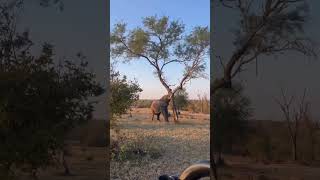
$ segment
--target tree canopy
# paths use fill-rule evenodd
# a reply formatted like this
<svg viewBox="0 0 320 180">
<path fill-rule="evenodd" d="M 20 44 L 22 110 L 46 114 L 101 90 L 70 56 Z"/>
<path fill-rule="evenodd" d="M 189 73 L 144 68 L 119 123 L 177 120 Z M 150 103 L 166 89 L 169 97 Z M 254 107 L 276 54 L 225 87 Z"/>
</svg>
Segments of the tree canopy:
<svg viewBox="0 0 320 180">
<path fill-rule="evenodd" d="M 185 89 L 181 89 L 183 90 L 179 90 L 177 91 L 175 96 L 174 97 L 175 99 L 174 100 L 176 104 L 178 112 L 180 112 L 180 110 L 188 105 L 188 94 Z"/>
<path fill-rule="evenodd" d="M 244 70 L 247 65 L 251 63 L 256 62 L 258 57 L 267 56 L 271 56 L 283 54 L 290 52 L 297 52 L 310 57 L 316 56 L 316 52 L 314 44 L 304 33 L 305 25 L 308 19 L 309 8 L 306 0 L 262 0 L 220 0 L 220 3 L 224 6 L 232 9 L 239 14 L 238 26 L 234 32 L 236 37 L 233 42 L 235 49 L 232 53 L 229 59 L 225 59 L 217 54 L 215 54 L 222 67 L 223 71 L 222 77 L 215 77 L 211 91 L 213 92 L 222 87 L 226 87 L 231 86 L 232 79 L 237 76 L 240 72 Z"/>
<path fill-rule="evenodd" d="M 194 78 L 203 77 L 204 75 L 205 64 L 204 59 L 208 54 L 209 40 L 209 28 L 196 26 L 190 34 L 183 35 L 185 27 L 180 21 L 169 21 L 169 17 L 165 16 L 158 18 L 157 16 L 143 17 L 143 26 L 128 30 L 126 23 L 118 23 L 115 25 L 110 37 L 111 45 L 111 54 L 113 58 L 120 57 L 124 57 L 126 62 L 138 58 L 143 58 L 152 66 L 155 73 L 168 92 L 172 92 L 169 84 L 168 84 L 163 70 L 168 64 L 177 63 L 184 65 L 184 74 L 176 88 L 173 92 L 184 87 L 185 83 Z"/>
<path fill-rule="evenodd" d="M 134 81 L 128 81 L 126 76 L 121 77 L 119 72 L 115 70 L 115 66 L 111 66 L 110 71 L 111 69 L 110 80 L 110 103 L 111 117 L 114 121 L 115 116 L 117 116 L 121 115 L 125 113 L 130 109 L 134 102 L 136 102 L 139 98 L 139 94 L 137 94 L 143 90 L 140 88 L 138 83 Z"/>
<path fill-rule="evenodd" d="M 33 42 L 29 37 L 29 32 L 24 32 L 20 33 L 16 31 L 15 11 L 6 4 L 1 4 L 0 29 L 0 125 L 0 171 L 1 179 L 6 179 L 11 178 L 16 169 L 24 170 L 36 176 L 36 171 L 40 168 L 44 168 L 55 162 L 55 156 L 62 151 L 65 143 L 66 137 L 72 128 L 81 123 L 92 119 L 93 104 L 96 103 L 89 98 L 101 95 L 104 91 L 103 87 L 95 79 L 95 74 L 88 71 L 88 63 L 83 55 L 79 54 L 72 60 L 64 59 L 57 65 L 53 46 L 47 43 L 43 45 L 40 54 L 32 53 Z"/>
</svg>

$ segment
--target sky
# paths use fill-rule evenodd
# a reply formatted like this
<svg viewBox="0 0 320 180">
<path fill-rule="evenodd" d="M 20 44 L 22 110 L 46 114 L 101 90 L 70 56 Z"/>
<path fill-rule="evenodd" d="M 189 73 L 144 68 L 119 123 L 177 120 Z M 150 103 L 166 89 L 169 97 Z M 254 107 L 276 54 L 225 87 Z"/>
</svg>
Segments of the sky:
<svg viewBox="0 0 320 180">
<path fill-rule="evenodd" d="M 319 79 L 320 75 L 320 58 L 312 59 L 308 58 L 296 53 L 287 53 L 276 58 L 271 56 L 259 58 L 258 65 L 258 74 L 256 77 L 255 64 L 248 66 L 247 70 L 240 74 L 238 80 L 242 82 L 245 87 L 245 95 L 249 97 L 252 103 L 254 110 L 253 118 L 257 119 L 272 120 L 278 120 L 283 119 L 280 109 L 273 99 L 279 97 L 281 93 L 281 88 L 285 89 L 289 94 L 294 95 L 298 98 L 302 96 L 305 88 L 307 88 L 307 99 L 311 104 L 311 108 L 313 117 L 319 119 L 320 117 L 320 111 L 318 110 L 320 106 L 320 83 Z M 225 58 L 229 57 L 233 50 L 232 40 L 234 39 L 232 31 L 236 26 L 237 15 L 229 9 L 216 6 L 214 13 L 215 17 L 214 22 L 215 29 L 214 38 L 215 53 Z M 315 42 L 320 43 L 320 38 L 319 34 L 320 30 L 320 14 L 317 7 L 320 7 L 320 1 L 316 0 L 309 0 L 310 6 L 310 13 L 309 20 L 306 25 L 305 32 L 306 36 L 310 38 Z M 220 70 L 219 67 L 215 62 L 214 67 L 218 68 L 216 71 Z"/>
<path fill-rule="evenodd" d="M 106 63 L 107 59 L 106 42 L 107 37 L 106 28 L 106 2 L 104 1 L 72 0 L 64 1 L 64 11 L 59 11 L 53 7 L 46 8 L 39 6 L 39 0 L 26 0 L 24 8 L 20 15 L 18 26 L 20 30 L 28 29 L 30 33 L 30 36 L 34 43 L 34 51 L 36 52 L 44 42 L 49 42 L 55 46 L 55 53 L 57 59 L 64 57 L 71 58 L 75 57 L 76 53 L 81 52 L 86 56 L 89 63 L 90 71 L 96 74 L 97 79 L 104 87 L 106 83 Z M 94 117 L 100 119 L 106 119 L 106 106 L 105 95 L 103 95 L 97 99 L 98 103 L 95 108 Z"/>
<path fill-rule="evenodd" d="M 182 21 L 185 25 L 186 32 L 190 32 L 194 26 L 210 26 L 210 0 L 204 0 L 199 1 L 189 0 L 144 0 L 110 0 L 110 25 L 111 31 L 114 24 L 118 22 L 126 22 L 129 29 L 131 29 L 142 25 L 142 18 L 155 15 L 159 16 L 169 16 L 170 19 Z M 131 80 L 136 79 L 143 90 L 140 95 L 140 99 L 157 99 L 167 93 L 165 89 L 154 75 L 151 67 L 145 60 L 141 59 L 128 64 L 121 63 L 117 63 L 116 68 L 122 75 L 126 75 Z M 210 87 L 210 79 L 196 79 L 187 84 L 186 88 L 190 99 L 197 99 L 197 94 L 206 94 L 209 99 Z M 169 84 L 176 84 L 181 77 L 181 73 L 182 71 L 181 66 L 175 64 L 169 66 L 165 73 L 169 76 Z M 209 77 L 210 73 L 210 69 L 209 58 L 206 59 L 207 67 L 205 72 Z"/>
</svg>

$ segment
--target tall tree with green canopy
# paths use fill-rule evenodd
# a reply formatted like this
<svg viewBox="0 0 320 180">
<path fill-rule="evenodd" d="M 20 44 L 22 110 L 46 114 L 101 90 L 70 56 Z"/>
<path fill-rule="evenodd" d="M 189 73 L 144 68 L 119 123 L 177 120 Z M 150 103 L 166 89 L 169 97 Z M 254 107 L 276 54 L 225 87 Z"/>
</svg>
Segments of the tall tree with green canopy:
<svg viewBox="0 0 320 180">
<path fill-rule="evenodd" d="M 233 44 L 235 49 L 228 58 L 225 58 L 213 51 L 216 60 L 220 61 L 222 72 L 221 77 L 216 72 L 212 73 L 210 95 L 211 93 L 212 97 L 220 88 L 231 88 L 233 79 L 235 79 L 249 64 L 256 63 L 259 57 L 273 56 L 278 55 L 284 55 L 289 52 L 297 52 L 307 56 L 317 56 L 312 41 L 305 36 L 304 31 L 304 27 L 308 19 L 308 5 L 307 0 L 221 0 L 213 2 L 222 5 L 226 8 L 232 9 L 239 15 L 238 22 L 239 25 L 235 31 L 236 35 Z M 216 167 L 214 161 L 213 147 L 210 154 L 213 171 Z M 215 100 L 213 98 L 211 102 L 212 103 L 211 107 L 214 107 Z M 213 172 L 216 180 L 218 178 L 217 173 Z M 215 144 L 213 138 L 211 138 L 211 144 Z M 215 127 L 210 131 L 213 133 Z M 216 119 L 210 118 L 214 121 Z"/>
<path fill-rule="evenodd" d="M 161 83 L 165 88 L 173 104 L 174 117 L 175 121 L 178 121 L 178 115 L 175 108 L 174 97 L 176 92 L 184 87 L 186 83 L 195 78 L 205 77 L 205 59 L 208 54 L 209 40 L 209 31 L 208 27 L 203 27 L 197 26 L 188 34 L 184 34 L 185 30 L 184 31 L 185 26 L 180 21 L 170 21 L 168 16 L 159 17 L 153 16 L 143 18 L 143 26 L 128 30 L 125 23 L 116 23 L 110 36 L 111 50 L 111 56 L 114 58 L 122 57 L 127 61 L 142 59 L 148 62 L 153 69 L 155 74 Z M 170 74 L 165 75 L 164 70 L 167 66 L 175 63 L 183 66 L 184 70 L 183 75 L 176 86 L 168 84 L 168 78 Z"/>
</svg>

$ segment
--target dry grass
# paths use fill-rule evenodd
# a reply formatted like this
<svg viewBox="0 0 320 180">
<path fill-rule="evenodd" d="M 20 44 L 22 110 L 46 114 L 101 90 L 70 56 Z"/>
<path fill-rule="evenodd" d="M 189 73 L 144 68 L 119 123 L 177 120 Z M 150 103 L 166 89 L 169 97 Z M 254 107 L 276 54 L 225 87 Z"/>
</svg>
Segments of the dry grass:
<svg viewBox="0 0 320 180">
<path fill-rule="evenodd" d="M 198 161 L 201 160 L 209 159 L 209 115 L 191 114 L 183 111 L 179 124 L 170 123 L 154 121 L 151 121 L 151 116 L 148 109 L 135 109 L 132 114 L 132 117 L 126 116 L 119 120 L 119 125 L 122 133 L 124 133 L 128 142 L 151 144 L 153 148 L 160 152 L 160 156 L 154 158 L 146 156 L 142 156 L 139 158 L 121 161 L 115 160 L 111 161 L 111 179 L 128 180 L 144 180 L 157 179 L 158 175 L 166 174 L 173 175 L 181 173 L 185 168 Z M 115 136 L 112 131 L 112 136 Z"/>
</svg>

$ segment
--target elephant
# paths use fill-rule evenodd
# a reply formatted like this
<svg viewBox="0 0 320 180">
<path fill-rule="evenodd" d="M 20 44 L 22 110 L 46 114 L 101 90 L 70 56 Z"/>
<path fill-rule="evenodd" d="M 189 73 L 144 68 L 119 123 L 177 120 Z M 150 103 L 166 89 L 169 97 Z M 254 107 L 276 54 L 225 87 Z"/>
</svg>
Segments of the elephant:
<svg viewBox="0 0 320 180">
<path fill-rule="evenodd" d="M 152 122 L 155 114 L 156 116 L 157 114 L 157 120 L 160 121 L 160 114 L 162 113 L 163 116 L 165 121 L 168 122 L 169 113 L 168 110 L 168 106 L 171 99 L 171 96 L 169 95 L 164 95 L 158 100 L 154 100 L 152 103 L 150 108 L 152 113 Z"/>
</svg>

